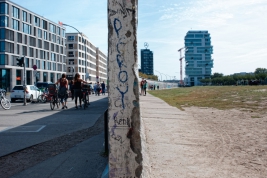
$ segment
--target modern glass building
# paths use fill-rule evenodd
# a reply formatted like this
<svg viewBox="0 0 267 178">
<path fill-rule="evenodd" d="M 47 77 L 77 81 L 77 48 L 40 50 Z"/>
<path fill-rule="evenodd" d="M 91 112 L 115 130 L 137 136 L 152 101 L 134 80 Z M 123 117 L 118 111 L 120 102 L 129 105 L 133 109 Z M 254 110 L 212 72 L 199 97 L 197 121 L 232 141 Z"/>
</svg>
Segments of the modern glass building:
<svg viewBox="0 0 267 178">
<path fill-rule="evenodd" d="M 148 49 L 141 49 L 141 69 L 142 73 L 149 75 L 154 75 L 153 58 L 153 52 Z"/>
<path fill-rule="evenodd" d="M 210 34 L 206 31 L 188 31 L 185 37 L 185 63 L 186 61 L 185 73 L 186 77 L 185 78 L 185 84 L 188 85 L 194 86 L 203 85 L 200 81 L 201 79 L 210 78 L 212 73 L 213 64 L 213 60 L 211 55 L 213 54 L 213 47 L 211 44 L 211 39 Z"/>
<path fill-rule="evenodd" d="M 0 88 L 4 88 L 9 91 L 16 85 L 22 85 L 24 76 L 22 67 L 17 66 L 17 58 L 24 57 L 26 69 L 26 84 L 34 84 L 34 82 L 42 81 L 44 82 L 49 81 L 54 82 L 61 77 L 61 74 L 66 72 L 65 47 L 65 28 L 39 15 L 8 0 L 0 0 Z M 33 65 L 37 65 L 37 73 L 32 69 Z"/>
</svg>

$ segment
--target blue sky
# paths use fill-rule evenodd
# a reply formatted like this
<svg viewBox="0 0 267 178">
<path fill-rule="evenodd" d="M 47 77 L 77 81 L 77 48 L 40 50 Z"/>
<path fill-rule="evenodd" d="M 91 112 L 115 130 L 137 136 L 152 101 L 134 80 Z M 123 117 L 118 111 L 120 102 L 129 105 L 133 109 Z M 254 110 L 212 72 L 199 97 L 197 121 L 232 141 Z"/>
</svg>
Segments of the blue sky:
<svg viewBox="0 0 267 178">
<path fill-rule="evenodd" d="M 153 51 L 154 55 L 154 69 L 172 77 L 180 78 L 179 71 L 179 54 L 177 50 L 184 46 L 184 36 L 188 30 L 208 30 L 211 35 L 211 42 L 214 47 L 213 50 L 214 67 L 211 72 L 219 72 L 227 75 L 239 72 L 252 72 L 259 67 L 267 68 L 267 9 L 267 0 L 166 0 L 139 0 L 138 19 L 138 54 L 140 58 L 140 49 L 143 49 L 145 42 L 149 43 L 149 49 Z M 75 27 L 88 36 L 89 40 L 107 55 L 107 0 L 101 0 L 22 0 L 14 0 L 12 1 L 42 16 L 55 22 L 61 21 Z M 67 27 L 67 32 L 73 32 L 75 31 Z M 160 75 L 156 71 L 155 75 Z"/>
</svg>

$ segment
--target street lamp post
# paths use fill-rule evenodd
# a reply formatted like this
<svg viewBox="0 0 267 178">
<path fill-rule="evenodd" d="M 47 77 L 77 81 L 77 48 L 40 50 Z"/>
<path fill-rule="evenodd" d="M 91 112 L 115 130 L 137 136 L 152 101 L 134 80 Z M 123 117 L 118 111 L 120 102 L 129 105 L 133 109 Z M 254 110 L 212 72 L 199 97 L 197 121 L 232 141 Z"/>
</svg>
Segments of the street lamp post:
<svg viewBox="0 0 267 178">
<path fill-rule="evenodd" d="M 161 73 L 165 75 L 166 79 L 166 82 L 168 80 L 167 75 L 163 73 Z"/>
<path fill-rule="evenodd" d="M 87 65 L 86 50 L 86 41 L 83 34 L 77 29 L 75 27 L 62 23 L 62 25 L 70 27 L 74 29 L 82 36 L 82 40 L 84 44 L 85 59 L 85 81 L 88 77 L 89 79 L 89 75 L 87 71 L 89 71 L 87 69 Z"/>
<path fill-rule="evenodd" d="M 159 73 L 160 73 L 161 77 L 161 82 L 162 80 L 162 73 L 156 70 L 155 71 Z"/>
</svg>

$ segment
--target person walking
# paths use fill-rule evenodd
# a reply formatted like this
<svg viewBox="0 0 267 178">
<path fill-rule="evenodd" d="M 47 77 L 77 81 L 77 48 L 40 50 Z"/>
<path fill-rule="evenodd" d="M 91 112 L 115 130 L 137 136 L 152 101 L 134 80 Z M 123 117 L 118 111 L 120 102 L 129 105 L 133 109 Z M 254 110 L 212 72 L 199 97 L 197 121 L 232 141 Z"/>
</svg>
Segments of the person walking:
<svg viewBox="0 0 267 178">
<path fill-rule="evenodd" d="M 78 109 L 77 103 L 77 99 L 79 96 L 79 100 L 80 108 L 82 107 L 81 103 L 82 95 L 82 91 L 81 93 L 82 87 L 82 83 L 87 83 L 87 82 L 81 79 L 80 78 L 80 74 L 78 73 L 76 73 L 74 79 L 74 90 L 75 104 L 75 108 Z"/>
<path fill-rule="evenodd" d="M 98 81 L 97 83 L 97 87 L 96 85 L 97 91 L 97 95 L 100 96 L 101 87 Z"/>
<path fill-rule="evenodd" d="M 95 83 L 93 89 L 94 87 L 95 96 L 97 96 L 97 83 Z"/>
<path fill-rule="evenodd" d="M 146 91 L 148 84 L 146 80 L 144 80 L 143 88 L 144 96 L 146 96 Z"/>
<path fill-rule="evenodd" d="M 55 83 L 56 85 L 60 84 L 58 92 L 58 96 L 60 99 L 60 101 L 62 105 L 62 109 L 66 109 L 64 108 L 68 109 L 67 104 L 68 92 L 67 94 L 68 84 L 68 80 L 66 78 L 66 74 L 62 74 L 62 77 Z"/>
<path fill-rule="evenodd" d="M 144 93 L 143 87 L 144 83 L 144 78 L 142 78 L 142 81 L 140 83 L 140 87 L 141 91 L 140 95 L 143 95 Z"/>
<path fill-rule="evenodd" d="M 101 85 L 102 93 L 102 95 L 105 95 L 105 85 L 104 80 Z"/>
</svg>

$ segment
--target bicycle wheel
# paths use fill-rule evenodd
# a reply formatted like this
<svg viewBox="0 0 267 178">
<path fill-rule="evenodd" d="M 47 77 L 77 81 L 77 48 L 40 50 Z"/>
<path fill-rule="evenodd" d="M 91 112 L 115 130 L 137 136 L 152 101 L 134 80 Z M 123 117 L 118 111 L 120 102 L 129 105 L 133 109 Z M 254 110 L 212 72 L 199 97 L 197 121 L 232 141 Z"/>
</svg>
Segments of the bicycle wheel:
<svg viewBox="0 0 267 178">
<path fill-rule="evenodd" d="M 8 110 L 11 108 L 11 104 L 9 100 L 5 98 L 2 98 L 1 101 L 1 105 L 3 109 Z"/>
<path fill-rule="evenodd" d="M 86 106 L 87 108 L 90 104 L 89 103 L 89 95 L 87 93 L 86 98 Z"/>
<path fill-rule="evenodd" d="M 50 102 L 50 106 L 51 110 L 54 110 L 55 104 L 54 98 L 51 98 Z"/>
</svg>

